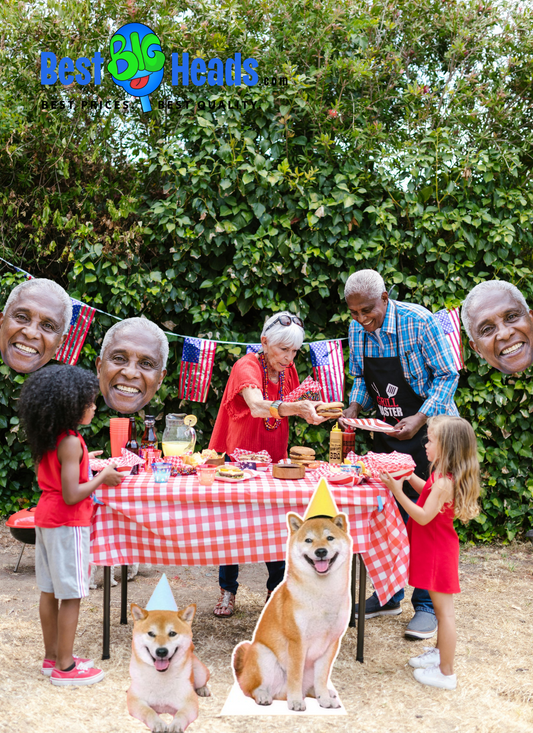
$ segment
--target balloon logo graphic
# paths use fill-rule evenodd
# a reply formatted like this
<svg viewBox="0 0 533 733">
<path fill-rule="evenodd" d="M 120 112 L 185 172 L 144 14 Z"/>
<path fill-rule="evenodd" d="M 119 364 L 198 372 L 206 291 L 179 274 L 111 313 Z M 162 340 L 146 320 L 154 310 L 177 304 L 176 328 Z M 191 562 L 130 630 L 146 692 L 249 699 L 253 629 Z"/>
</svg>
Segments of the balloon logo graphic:
<svg viewBox="0 0 533 733">
<path fill-rule="evenodd" d="M 162 82 L 165 57 L 162 51 L 160 42 L 156 34 L 146 25 L 134 22 L 122 26 L 113 36 L 110 41 L 110 49 L 111 61 L 107 64 L 107 69 L 117 85 L 122 87 L 131 95 L 140 97 L 143 112 L 149 112 L 152 108 L 150 103 L 149 94 L 155 91 Z"/>
</svg>

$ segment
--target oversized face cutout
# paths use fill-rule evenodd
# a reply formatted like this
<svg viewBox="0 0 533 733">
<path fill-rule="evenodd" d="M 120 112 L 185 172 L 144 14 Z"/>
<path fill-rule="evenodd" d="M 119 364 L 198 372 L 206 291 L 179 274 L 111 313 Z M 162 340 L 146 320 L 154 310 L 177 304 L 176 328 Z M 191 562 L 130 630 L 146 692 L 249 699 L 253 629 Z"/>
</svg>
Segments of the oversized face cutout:
<svg viewBox="0 0 533 733">
<path fill-rule="evenodd" d="M 372 332 L 381 327 L 383 323 L 388 304 L 388 296 L 387 292 L 383 292 L 379 298 L 371 298 L 356 293 L 348 296 L 346 300 L 351 316 L 355 320 L 368 332 Z"/>
<path fill-rule="evenodd" d="M 97 374 L 101 391 L 108 406 L 120 413 L 129 414 L 139 411 L 154 397 L 167 372 L 163 368 L 159 343 L 152 333 L 142 330 L 129 328 L 118 332 L 106 347 L 103 357 L 96 359 Z"/>
<path fill-rule="evenodd" d="M 64 322 L 64 304 L 55 294 L 41 290 L 22 290 L 19 297 L 12 302 L 6 312 L 0 314 L 0 352 L 5 363 L 19 373 L 28 373 L 36 371 L 51 360 L 67 336 L 63 334 Z"/>
<path fill-rule="evenodd" d="M 484 301 L 481 301 L 471 309 L 471 329 L 473 338 L 469 343 L 474 350 L 493 367 L 506 374 L 520 372 L 529 367 L 533 361 L 533 310 L 528 311 L 518 302 L 514 298 L 512 294 L 504 290 L 498 290 Z"/>
</svg>

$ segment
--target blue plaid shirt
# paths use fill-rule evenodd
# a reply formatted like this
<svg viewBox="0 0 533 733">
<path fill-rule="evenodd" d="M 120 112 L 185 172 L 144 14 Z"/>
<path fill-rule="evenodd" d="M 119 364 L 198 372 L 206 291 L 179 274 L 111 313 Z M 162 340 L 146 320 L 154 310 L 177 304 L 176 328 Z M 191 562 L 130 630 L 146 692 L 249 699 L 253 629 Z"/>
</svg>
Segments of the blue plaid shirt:
<svg viewBox="0 0 533 733">
<path fill-rule="evenodd" d="M 396 356 L 396 314 L 398 315 L 398 330 L 399 354 L 405 379 L 417 395 L 425 399 L 420 411 L 429 417 L 438 414 L 459 415 L 454 402 L 454 396 L 459 376 L 454 364 L 452 351 L 439 323 L 428 310 L 420 305 L 389 300 L 383 323 L 380 332 L 382 347 L 375 333 L 366 333 L 366 355 L 370 357 L 389 357 Z M 363 362 L 364 328 L 353 319 L 349 328 L 350 364 L 350 374 L 355 377 L 349 403 L 358 402 L 365 411 L 373 407 L 374 403 L 367 390 L 363 374 Z"/>
</svg>

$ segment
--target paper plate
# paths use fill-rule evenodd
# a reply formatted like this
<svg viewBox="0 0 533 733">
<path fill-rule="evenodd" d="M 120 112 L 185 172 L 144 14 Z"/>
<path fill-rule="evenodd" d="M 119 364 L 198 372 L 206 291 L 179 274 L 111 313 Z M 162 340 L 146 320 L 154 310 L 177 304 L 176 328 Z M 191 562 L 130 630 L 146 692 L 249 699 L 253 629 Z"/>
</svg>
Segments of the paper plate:
<svg viewBox="0 0 533 733">
<path fill-rule="evenodd" d="M 218 481 L 230 483 L 239 483 L 258 476 L 258 472 L 250 469 L 244 469 L 243 472 L 244 476 L 241 478 L 223 477 L 215 475 L 215 481 Z"/>
</svg>

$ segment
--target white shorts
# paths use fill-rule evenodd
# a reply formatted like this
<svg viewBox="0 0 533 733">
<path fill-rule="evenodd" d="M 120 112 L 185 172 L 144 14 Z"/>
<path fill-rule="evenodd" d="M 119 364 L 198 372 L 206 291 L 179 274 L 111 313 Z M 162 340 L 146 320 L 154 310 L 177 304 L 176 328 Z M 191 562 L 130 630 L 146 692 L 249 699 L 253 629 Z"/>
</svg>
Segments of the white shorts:
<svg viewBox="0 0 533 733">
<path fill-rule="evenodd" d="M 90 527 L 59 526 L 61 527 L 47 528 L 36 527 L 36 539 L 35 562 L 37 585 L 42 592 L 53 593 L 56 599 L 63 600 L 87 597 L 89 593 L 89 564 L 90 542 Z"/>
</svg>

